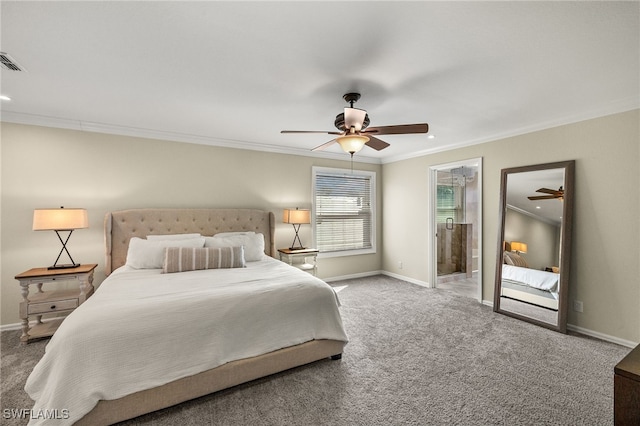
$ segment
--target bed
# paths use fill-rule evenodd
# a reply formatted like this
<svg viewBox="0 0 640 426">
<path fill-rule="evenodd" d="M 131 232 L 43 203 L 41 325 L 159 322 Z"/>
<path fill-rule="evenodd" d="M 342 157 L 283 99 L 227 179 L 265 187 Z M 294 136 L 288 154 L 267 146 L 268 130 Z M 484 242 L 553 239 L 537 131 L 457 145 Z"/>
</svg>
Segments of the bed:
<svg viewBox="0 0 640 426">
<path fill-rule="evenodd" d="M 94 295 L 67 317 L 47 346 L 45 354 L 29 377 L 25 389 L 35 402 L 34 411 L 59 409 L 57 424 L 112 424 L 265 376 L 326 358 L 340 359 L 347 340 L 338 309 L 339 303 L 334 290 L 321 280 L 275 259 L 274 213 L 251 209 L 137 209 L 108 213 L 105 218 L 106 278 Z M 157 268 L 157 249 L 162 246 L 162 268 Z M 43 423 L 45 419 L 32 419 L 31 425 Z M 244 240 L 243 246 L 225 244 Z M 149 267 L 139 268 L 140 262 L 147 261 Z M 198 247 L 202 238 L 208 246 Z M 256 246 L 263 252 L 256 255 Z M 252 243 L 261 240 L 262 246 Z"/>
<path fill-rule="evenodd" d="M 504 262 L 502 266 L 502 277 L 501 296 L 510 298 L 557 311 L 558 307 L 559 273 L 539 270 L 529 268 L 525 260 L 515 253 L 504 252 Z"/>
</svg>

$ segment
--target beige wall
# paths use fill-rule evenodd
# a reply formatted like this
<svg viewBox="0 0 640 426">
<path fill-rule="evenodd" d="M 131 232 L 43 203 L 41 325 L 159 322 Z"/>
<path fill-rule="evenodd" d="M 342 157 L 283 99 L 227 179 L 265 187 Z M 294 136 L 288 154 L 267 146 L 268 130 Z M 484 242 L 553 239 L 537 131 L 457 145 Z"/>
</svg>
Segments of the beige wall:
<svg viewBox="0 0 640 426">
<path fill-rule="evenodd" d="M 633 342 L 640 342 L 640 159 L 639 110 L 627 112 L 487 143 L 383 165 L 383 237 L 384 241 L 383 270 L 428 283 L 430 277 L 426 266 L 429 253 L 427 216 L 429 187 L 428 174 L 430 166 L 483 156 L 483 300 L 493 301 L 494 278 L 497 243 L 500 170 L 503 168 L 576 159 L 576 185 L 573 242 L 573 261 L 570 280 L 570 301 L 577 299 L 584 302 L 584 313 L 569 312 L 569 324 L 606 335 Z M 403 270 L 398 269 L 398 260 L 403 261 Z"/>
<path fill-rule="evenodd" d="M 241 207 L 271 210 L 276 214 L 276 247 L 289 247 L 294 236 L 292 225 L 281 224 L 283 208 L 292 207 L 310 208 L 311 204 L 311 167 L 316 166 L 350 168 L 349 162 L 246 150 L 242 150 L 15 124 L 2 123 L 0 152 L 1 156 L 1 290 L 0 295 L 1 325 L 19 323 L 18 306 L 21 299 L 18 282 L 12 277 L 28 268 L 51 265 L 61 246 L 53 232 L 33 232 L 31 228 L 33 208 L 66 206 L 87 208 L 91 228 L 75 231 L 70 239 L 69 248 L 74 260 L 83 263 L 99 263 L 96 283 L 104 279 L 103 217 L 107 211 L 129 208 L 156 207 Z M 358 274 L 379 270 L 381 263 L 381 237 L 378 237 L 378 254 L 319 259 L 319 275 L 324 278 Z M 356 163 L 354 168 L 377 171 L 379 183 L 381 165 Z M 311 243 L 311 226 L 303 226 L 301 230 L 302 243 Z M 378 207 L 378 231 L 381 236 L 381 207 Z M 381 186 L 378 182 L 378 193 L 381 198 Z"/>
<path fill-rule="evenodd" d="M 632 342 L 640 342 L 640 191 L 639 114 L 637 110 L 497 141 L 382 165 L 356 164 L 357 168 L 378 171 L 378 254 L 320 260 L 320 275 L 326 278 L 382 270 L 428 283 L 427 261 L 430 255 L 427 238 L 428 178 L 430 166 L 478 157 L 483 157 L 483 300 L 492 301 L 496 250 L 500 169 L 510 167 L 572 159 L 576 160 L 576 200 L 570 298 L 584 301 L 584 313 L 569 312 L 569 324 Z M 348 162 L 100 134 L 3 123 L 1 137 L 1 262 L 1 324 L 18 323 L 19 286 L 13 277 L 24 269 L 51 264 L 60 247 L 53 232 L 31 232 L 33 208 L 64 205 L 84 207 L 89 211 L 90 229 L 76 231 L 69 243 L 76 261 L 101 263 L 97 281 L 102 281 L 103 247 L 102 220 L 106 211 L 134 207 L 251 207 L 273 210 L 279 222 L 282 208 L 311 206 L 311 166 L 349 168 Z M 279 247 L 288 245 L 293 238 L 292 228 L 280 223 L 276 230 L 276 242 Z M 310 227 L 302 227 L 302 243 L 311 242 Z M 243 178 L 232 179 L 240 170 Z"/>
<path fill-rule="evenodd" d="M 559 266 L 559 257 L 560 227 L 541 220 L 530 215 L 526 215 L 507 207 L 505 217 L 505 230 L 504 241 L 509 242 L 516 241 L 528 243 L 528 252 L 521 255 L 527 262 L 530 268 L 543 270 L 548 267 Z"/>
</svg>

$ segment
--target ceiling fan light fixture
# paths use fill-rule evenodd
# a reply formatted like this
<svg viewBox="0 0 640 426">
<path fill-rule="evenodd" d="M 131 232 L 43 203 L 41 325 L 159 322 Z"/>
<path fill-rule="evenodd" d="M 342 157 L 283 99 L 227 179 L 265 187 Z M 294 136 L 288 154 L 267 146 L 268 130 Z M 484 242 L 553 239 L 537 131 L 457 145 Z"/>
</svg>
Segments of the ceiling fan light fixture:
<svg viewBox="0 0 640 426">
<path fill-rule="evenodd" d="M 366 136 L 354 134 L 350 134 L 338 137 L 337 141 L 343 150 L 348 153 L 353 154 L 359 152 L 370 139 Z"/>
</svg>

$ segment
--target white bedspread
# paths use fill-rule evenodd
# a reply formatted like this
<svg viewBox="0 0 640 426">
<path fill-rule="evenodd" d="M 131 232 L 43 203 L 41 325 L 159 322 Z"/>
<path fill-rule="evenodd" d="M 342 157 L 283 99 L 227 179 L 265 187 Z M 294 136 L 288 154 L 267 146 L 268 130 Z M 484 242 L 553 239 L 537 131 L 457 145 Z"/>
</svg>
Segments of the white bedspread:
<svg viewBox="0 0 640 426">
<path fill-rule="evenodd" d="M 315 339 L 347 340 L 338 309 L 339 303 L 334 290 L 321 280 L 277 260 L 270 258 L 261 261 L 247 263 L 248 268 L 198 271 L 162 275 L 159 270 L 136 270 L 120 268 L 103 282 L 93 296 L 68 316 L 47 345 L 45 355 L 36 366 L 27 381 L 25 390 L 35 402 L 33 410 L 68 410 L 69 419 L 56 421 L 56 425 L 71 424 L 84 416 L 102 399 L 109 400 L 154 387 L 216 367 L 231 361 L 255 356 Z M 42 420 L 32 419 L 31 424 L 43 424 Z"/>
<path fill-rule="evenodd" d="M 503 264 L 502 271 L 502 279 L 512 281 L 543 290 L 554 292 L 558 291 L 558 286 L 559 274 L 538 270 Z"/>
</svg>

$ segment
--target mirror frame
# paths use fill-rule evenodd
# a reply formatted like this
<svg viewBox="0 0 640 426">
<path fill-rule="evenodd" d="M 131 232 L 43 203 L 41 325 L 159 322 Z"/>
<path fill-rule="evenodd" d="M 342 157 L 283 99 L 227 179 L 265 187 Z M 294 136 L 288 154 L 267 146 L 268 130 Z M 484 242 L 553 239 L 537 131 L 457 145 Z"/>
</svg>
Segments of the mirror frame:
<svg viewBox="0 0 640 426">
<path fill-rule="evenodd" d="M 572 230 L 574 199 L 575 160 L 501 169 L 501 176 L 498 245 L 496 262 L 495 285 L 493 311 L 499 313 L 548 328 L 562 333 L 566 333 L 569 291 L 569 282 L 571 261 Z M 503 246 L 505 231 L 505 224 L 507 201 L 507 178 L 511 174 L 549 169 L 564 169 L 564 196 L 563 201 L 562 232 L 559 246 L 560 250 L 560 269 L 558 311 L 558 320 L 556 325 L 525 316 L 520 314 L 502 309 L 500 305 L 502 281 Z"/>
</svg>

